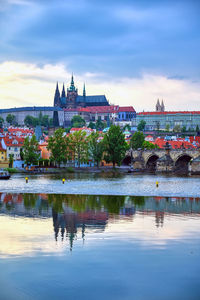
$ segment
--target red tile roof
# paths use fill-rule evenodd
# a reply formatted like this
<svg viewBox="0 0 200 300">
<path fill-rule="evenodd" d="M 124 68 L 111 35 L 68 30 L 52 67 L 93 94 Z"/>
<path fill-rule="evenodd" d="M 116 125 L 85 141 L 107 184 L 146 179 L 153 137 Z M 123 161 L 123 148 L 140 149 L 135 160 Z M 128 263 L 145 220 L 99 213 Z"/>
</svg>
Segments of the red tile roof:
<svg viewBox="0 0 200 300">
<path fill-rule="evenodd" d="M 86 107 L 74 109 L 65 109 L 65 111 L 75 111 L 80 112 L 97 113 L 107 113 L 130 112 L 135 112 L 134 108 L 132 106 L 120 107 L 117 105 L 113 105 L 109 106 L 96 106 Z"/>
<path fill-rule="evenodd" d="M 160 138 L 156 138 L 156 140 L 152 143 L 155 144 L 160 148 L 164 148 L 166 144 L 166 142 L 167 142 L 171 145 L 172 149 L 182 148 L 180 147 L 184 146 L 184 148 L 194 148 L 196 147 L 189 142 L 185 141 L 167 141 L 165 140 Z"/>
<path fill-rule="evenodd" d="M 166 111 L 162 112 L 142 112 L 136 114 L 138 115 L 160 115 L 175 114 L 200 114 L 200 111 Z"/>
<path fill-rule="evenodd" d="M 11 137 L 11 138 L 6 136 L 6 137 L 3 138 L 5 143 L 7 147 L 22 147 L 24 143 L 24 138 L 15 137 Z M 16 143 L 13 144 L 13 141 L 15 140 L 19 143 L 14 144 Z"/>
<path fill-rule="evenodd" d="M 124 107 L 119 107 L 118 112 L 135 112 L 135 109 L 131 106 L 128 106 Z"/>
</svg>

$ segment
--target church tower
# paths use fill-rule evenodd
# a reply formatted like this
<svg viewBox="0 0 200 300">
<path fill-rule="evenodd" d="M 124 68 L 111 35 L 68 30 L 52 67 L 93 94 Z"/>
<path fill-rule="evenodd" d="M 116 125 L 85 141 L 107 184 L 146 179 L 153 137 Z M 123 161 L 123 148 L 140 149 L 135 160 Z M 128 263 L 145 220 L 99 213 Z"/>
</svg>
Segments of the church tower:
<svg viewBox="0 0 200 300">
<path fill-rule="evenodd" d="M 61 97 L 64 98 L 66 97 L 65 93 L 64 82 L 63 85 L 62 93 Z"/>
<path fill-rule="evenodd" d="M 161 107 L 161 111 L 164 112 L 165 110 L 165 108 L 163 100 L 162 99 Z"/>
<path fill-rule="evenodd" d="M 60 94 L 58 86 L 58 81 L 57 83 L 55 92 L 54 101 L 54 106 L 59 106 L 60 104 Z"/>
<path fill-rule="evenodd" d="M 83 97 L 85 98 L 86 97 L 86 93 L 85 84 L 84 82 L 83 93 Z"/>
<path fill-rule="evenodd" d="M 156 112 L 160 112 L 161 111 L 161 107 L 159 99 L 157 101 L 156 108 Z"/>
<path fill-rule="evenodd" d="M 72 73 L 71 83 L 70 87 L 67 90 L 67 108 L 75 108 L 76 106 L 76 99 L 78 95 L 78 89 L 76 89 L 74 83 L 73 75 Z"/>
</svg>

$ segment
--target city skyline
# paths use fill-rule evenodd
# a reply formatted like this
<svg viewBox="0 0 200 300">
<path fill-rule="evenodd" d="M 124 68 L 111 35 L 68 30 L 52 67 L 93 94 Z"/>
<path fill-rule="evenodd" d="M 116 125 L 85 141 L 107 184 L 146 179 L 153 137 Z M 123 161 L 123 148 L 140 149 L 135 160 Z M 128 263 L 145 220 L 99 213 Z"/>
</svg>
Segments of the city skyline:
<svg viewBox="0 0 200 300">
<path fill-rule="evenodd" d="M 65 87 L 69 86 L 72 72 L 74 73 L 75 84 L 81 95 L 85 81 L 87 95 L 105 94 L 110 103 L 123 106 L 130 105 L 138 111 L 151 111 L 155 109 L 157 99 L 163 99 L 167 110 L 199 110 L 200 91 L 199 52 L 199 25 L 198 13 L 199 5 L 198 1 L 155 1 L 108 1 L 102 1 L 78 0 L 75 5 L 72 1 L 46 1 L 30 0 L 2 0 L 0 11 L 1 52 L 0 57 L 0 84 L 1 108 L 24 106 L 53 105 L 53 98 L 57 80 L 61 86 L 64 81 Z"/>
</svg>

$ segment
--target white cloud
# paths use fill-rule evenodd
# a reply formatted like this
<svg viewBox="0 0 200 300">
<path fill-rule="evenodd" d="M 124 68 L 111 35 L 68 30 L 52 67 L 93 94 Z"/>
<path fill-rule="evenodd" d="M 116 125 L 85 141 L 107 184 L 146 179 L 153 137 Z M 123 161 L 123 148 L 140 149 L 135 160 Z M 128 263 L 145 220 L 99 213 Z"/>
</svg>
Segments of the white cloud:
<svg viewBox="0 0 200 300">
<path fill-rule="evenodd" d="M 144 110 L 146 111 L 155 109 L 155 105 L 157 98 L 163 99 L 167 110 L 200 110 L 200 86 L 199 82 L 193 82 L 189 80 L 170 79 L 162 75 L 144 74 L 139 78 L 114 78 L 110 80 L 98 74 L 87 73 L 83 75 L 74 74 L 75 84 L 79 89 L 81 95 L 84 81 L 86 84 L 86 89 L 87 95 L 98 94 L 105 94 L 111 103 L 122 105 L 132 105 L 138 111 Z M 57 80 L 61 85 L 63 81 L 66 87 L 70 84 L 71 72 L 62 64 L 47 64 L 42 66 L 38 66 L 34 64 L 30 64 L 8 61 L 0 64 L 0 98 L 1 108 L 36 105 L 52 105 L 56 82 Z"/>
</svg>

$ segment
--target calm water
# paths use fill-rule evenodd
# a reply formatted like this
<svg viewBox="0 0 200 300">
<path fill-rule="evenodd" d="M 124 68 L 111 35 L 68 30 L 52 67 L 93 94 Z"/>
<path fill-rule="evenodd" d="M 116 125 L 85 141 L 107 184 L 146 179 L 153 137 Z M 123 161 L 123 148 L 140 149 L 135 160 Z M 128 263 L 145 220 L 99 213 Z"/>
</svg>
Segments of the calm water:
<svg viewBox="0 0 200 300">
<path fill-rule="evenodd" d="M 133 190 L 138 191 L 134 184 L 135 179 L 140 190 L 151 182 L 155 194 L 154 180 L 147 176 L 134 178 L 126 177 L 108 179 L 109 186 L 104 178 L 99 178 L 89 183 L 89 178 L 76 178 L 63 186 L 55 177 L 51 182 L 46 176 L 39 180 L 37 176 L 31 178 L 30 184 L 25 185 L 17 175 L 10 182 L 10 192 L 0 192 L 0 300 L 25 299 L 43 300 L 48 299 L 100 299 L 109 300 L 116 299 L 135 300 L 146 299 L 195 300 L 200 299 L 200 286 L 199 282 L 200 266 L 200 198 L 194 197 L 162 197 L 91 195 L 108 191 L 110 186 L 113 193 L 123 194 L 126 188 L 118 182 L 125 182 L 127 189 L 131 182 Z M 191 181 L 187 178 L 176 179 L 177 183 L 171 178 L 160 177 L 160 181 L 164 183 L 169 179 L 169 185 L 176 186 L 174 193 L 178 194 L 183 189 L 185 195 L 183 185 L 187 184 L 196 189 L 190 193 L 198 193 L 198 180 Z M 75 183 L 79 182 L 84 191 L 91 189 L 90 195 L 70 195 L 63 192 L 75 193 Z M 41 193 L 29 193 L 20 194 L 19 190 L 38 190 L 41 184 Z M 1 190 L 6 191 L 7 187 L 1 181 Z M 147 186 L 143 193 L 149 193 Z M 64 194 L 51 194 L 60 191 Z M 161 184 L 160 191 L 165 192 Z M 46 189 L 50 194 L 44 192 Z"/>
<path fill-rule="evenodd" d="M 17 174 L 12 176 L 9 181 L 4 181 L 0 180 L 0 192 L 27 193 L 47 193 L 70 194 L 84 194 L 107 195 L 129 195 L 152 196 L 177 196 L 182 197 L 184 196 L 199 197 L 200 193 L 200 177 L 183 177 L 143 175 L 120 175 L 117 177 L 110 174 L 85 174 L 51 175 L 33 175 L 29 176 L 29 182 L 25 183 L 25 175 Z M 62 179 L 63 177 L 67 178 L 65 184 L 62 184 Z M 156 187 L 156 181 L 159 181 L 159 188 Z"/>
</svg>

